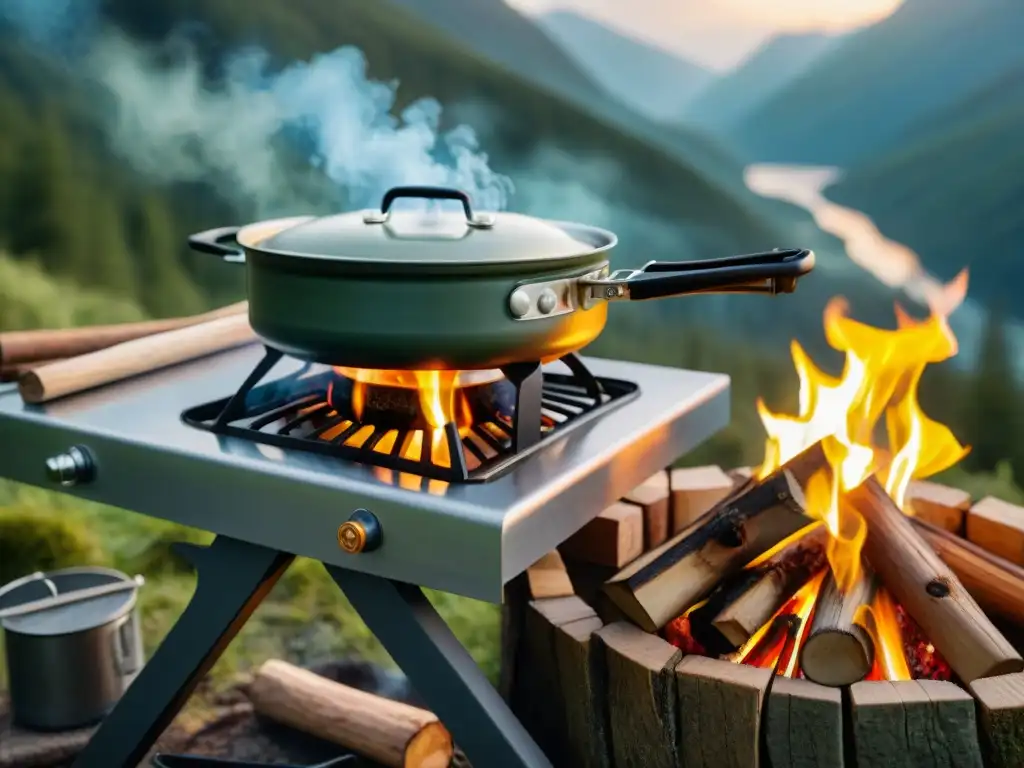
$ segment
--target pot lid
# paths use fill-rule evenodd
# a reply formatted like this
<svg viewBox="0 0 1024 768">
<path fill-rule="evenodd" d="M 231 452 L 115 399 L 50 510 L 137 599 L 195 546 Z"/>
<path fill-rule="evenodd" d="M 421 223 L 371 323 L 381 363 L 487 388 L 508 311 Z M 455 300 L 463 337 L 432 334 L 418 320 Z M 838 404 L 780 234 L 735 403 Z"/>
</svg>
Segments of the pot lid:
<svg viewBox="0 0 1024 768">
<path fill-rule="evenodd" d="M 240 244 L 259 250 L 295 256 L 345 261 L 459 266 L 550 261 L 586 256 L 613 246 L 617 242 L 614 234 L 594 227 L 553 221 L 512 213 L 474 213 L 467 194 L 457 190 L 429 187 L 401 187 L 390 190 L 384 197 L 380 210 L 346 213 L 324 217 L 280 220 L 282 226 L 268 226 L 272 222 L 250 225 L 238 233 Z M 462 211 L 443 209 L 433 203 L 417 210 L 392 210 L 392 204 L 399 198 L 416 198 L 429 201 L 454 200 L 462 204 Z"/>
<path fill-rule="evenodd" d="M 102 626 L 123 616 L 135 606 L 137 588 L 127 588 L 121 591 L 62 604 L 0 619 L 4 631 L 34 636 L 54 636 L 86 631 Z M 0 590 L 0 612 L 57 596 L 74 597 L 75 593 L 120 582 L 134 582 L 126 575 L 117 571 L 101 568 L 70 568 L 57 571 L 35 574 L 13 582 Z"/>
</svg>

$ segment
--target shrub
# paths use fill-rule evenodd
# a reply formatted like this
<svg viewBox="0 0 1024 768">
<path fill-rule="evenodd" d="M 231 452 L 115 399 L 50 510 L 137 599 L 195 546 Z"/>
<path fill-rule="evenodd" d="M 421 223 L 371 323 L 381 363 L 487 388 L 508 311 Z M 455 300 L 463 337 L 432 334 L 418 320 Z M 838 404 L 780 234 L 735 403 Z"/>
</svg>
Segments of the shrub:
<svg viewBox="0 0 1024 768">
<path fill-rule="evenodd" d="M 84 522 L 30 506 L 0 507 L 0 584 L 36 571 L 75 566 L 106 564 L 106 557 L 97 537 Z"/>
</svg>

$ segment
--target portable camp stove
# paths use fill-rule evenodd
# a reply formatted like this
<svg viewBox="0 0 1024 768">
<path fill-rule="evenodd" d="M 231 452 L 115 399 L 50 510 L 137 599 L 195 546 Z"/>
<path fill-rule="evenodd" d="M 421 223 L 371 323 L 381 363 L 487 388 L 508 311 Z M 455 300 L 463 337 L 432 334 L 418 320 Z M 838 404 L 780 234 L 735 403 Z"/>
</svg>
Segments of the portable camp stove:
<svg viewBox="0 0 1024 768">
<path fill-rule="evenodd" d="M 500 603 L 504 585 L 647 477 L 689 451 L 729 422 L 728 377 L 603 359 L 569 357 L 548 366 L 522 364 L 503 371 L 466 375 L 454 396 L 464 414 L 443 424 L 427 423 L 401 381 L 370 381 L 359 372 L 305 364 L 254 344 L 40 406 L 24 406 L 14 386 L 0 387 L 0 475 L 216 533 L 211 546 L 181 545 L 198 572 L 197 589 L 186 611 L 76 762 L 79 768 L 135 767 L 180 708 L 190 692 L 297 554 L 322 561 L 351 603 L 475 765 L 498 768 L 551 765 L 424 596 L 421 586 Z"/>
</svg>

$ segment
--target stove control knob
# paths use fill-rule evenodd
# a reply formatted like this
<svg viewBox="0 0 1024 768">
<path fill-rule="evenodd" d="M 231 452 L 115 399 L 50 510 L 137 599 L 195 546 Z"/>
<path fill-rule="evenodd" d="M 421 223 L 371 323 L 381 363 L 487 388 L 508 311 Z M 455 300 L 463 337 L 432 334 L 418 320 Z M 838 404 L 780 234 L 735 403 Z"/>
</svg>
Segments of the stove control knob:
<svg viewBox="0 0 1024 768">
<path fill-rule="evenodd" d="M 348 521 L 339 526 L 337 536 L 339 545 L 346 553 L 355 554 L 376 550 L 381 545 L 383 537 L 382 527 L 376 517 L 366 509 L 358 509 L 353 512 Z"/>
<path fill-rule="evenodd" d="M 552 289 L 548 288 L 542 292 L 537 301 L 537 308 L 541 313 L 546 315 L 554 311 L 558 303 L 558 297 Z"/>
<path fill-rule="evenodd" d="M 95 464 L 87 448 L 83 446 L 73 446 L 66 452 L 46 459 L 46 471 L 48 479 L 65 487 L 70 487 L 89 482 L 95 477 Z"/>
</svg>

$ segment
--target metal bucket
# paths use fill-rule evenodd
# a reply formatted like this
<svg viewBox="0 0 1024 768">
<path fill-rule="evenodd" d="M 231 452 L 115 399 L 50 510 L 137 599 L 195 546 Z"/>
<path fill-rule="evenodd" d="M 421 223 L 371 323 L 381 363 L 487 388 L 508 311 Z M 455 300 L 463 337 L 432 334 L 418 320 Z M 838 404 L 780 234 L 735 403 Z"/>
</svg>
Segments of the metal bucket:
<svg viewBox="0 0 1024 768">
<path fill-rule="evenodd" d="M 13 720 L 20 726 L 37 730 L 65 730 L 97 723 L 112 709 L 145 663 L 136 608 L 137 591 L 142 582 L 113 569 L 82 567 L 29 575 L 0 588 L 0 626 L 5 632 L 6 658 Z"/>
</svg>

